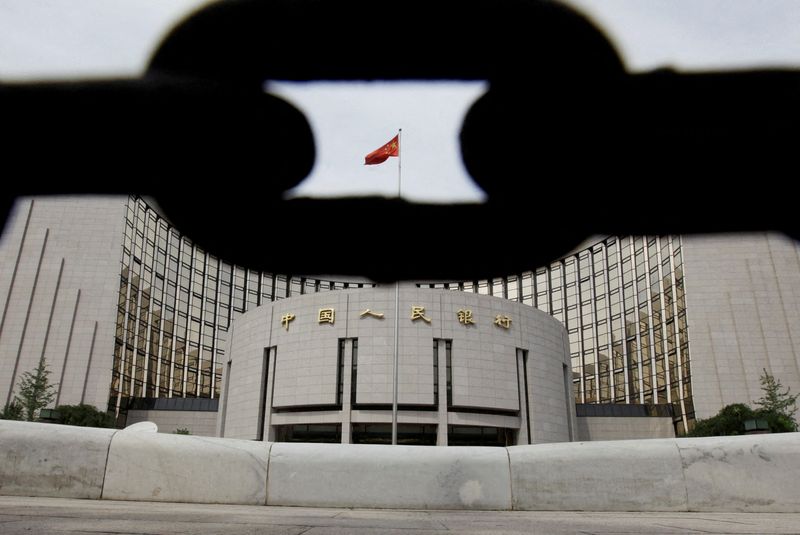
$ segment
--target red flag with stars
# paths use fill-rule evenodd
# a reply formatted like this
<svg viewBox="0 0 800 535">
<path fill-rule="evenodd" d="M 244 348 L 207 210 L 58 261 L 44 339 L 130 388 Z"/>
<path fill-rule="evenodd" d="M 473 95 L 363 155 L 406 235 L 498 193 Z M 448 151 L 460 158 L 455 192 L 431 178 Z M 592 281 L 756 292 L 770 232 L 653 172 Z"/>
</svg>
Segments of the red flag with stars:
<svg viewBox="0 0 800 535">
<path fill-rule="evenodd" d="M 365 156 L 365 165 L 373 165 L 383 163 L 390 157 L 399 157 L 399 133 L 398 135 L 381 147 Z"/>
</svg>

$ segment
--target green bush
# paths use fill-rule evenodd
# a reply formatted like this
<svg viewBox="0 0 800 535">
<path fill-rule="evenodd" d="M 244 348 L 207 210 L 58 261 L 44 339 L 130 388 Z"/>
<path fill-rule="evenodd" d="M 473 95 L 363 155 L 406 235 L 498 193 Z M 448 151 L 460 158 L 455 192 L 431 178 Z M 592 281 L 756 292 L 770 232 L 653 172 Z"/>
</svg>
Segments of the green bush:
<svg viewBox="0 0 800 535">
<path fill-rule="evenodd" d="M 688 436 L 717 436 L 738 435 L 745 434 L 745 421 L 756 418 L 756 414 L 750 407 L 745 404 L 732 404 L 722 408 L 717 415 L 707 419 L 697 420 L 693 428 L 688 434 Z"/>
<path fill-rule="evenodd" d="M 758 400 L 754 401 L 757 409 L 753 410 L 748 405 L 739 403 L 725 406 L 713 417 L 696 421 L 694 426 L 687 436 L 721 436 L 745 434 L 745 420 L 765 420 L 771 433 L 793 432 L 797 430 L 797 424 L 795 420 L 797 394 L 792 395 L 789 388 L 782 392 L 782 384 L 764 369 L 760 379 L 764 396 Z"/>
<path fill-rule="evenodd" d="M 60 405 L 55 409 L 58 414 L 55 423 L 67 425 L 90 427 L 111 428 L 116 427 L 116 420 L 114 415 L 99 410 L 94 406 L 86 404 L 80 404 L 76 405 Z"/>
<path fill-rule="evenodd" d="M 755 411 L 756 417 L 767 421 L 771 433 L 775 433 L 794 432 L 796 429 L 796 424 L 792 418 L 784 414 L 778 413 L 774 411 L 760 410 Z"/>
<path fill-rule="evenodd" d="M 5 405 L 4 409 L 0 413 L 0 419 L 13 420 L 19 421 L 23 420 L 23 408 L 15 399 Z"/>
</svg>

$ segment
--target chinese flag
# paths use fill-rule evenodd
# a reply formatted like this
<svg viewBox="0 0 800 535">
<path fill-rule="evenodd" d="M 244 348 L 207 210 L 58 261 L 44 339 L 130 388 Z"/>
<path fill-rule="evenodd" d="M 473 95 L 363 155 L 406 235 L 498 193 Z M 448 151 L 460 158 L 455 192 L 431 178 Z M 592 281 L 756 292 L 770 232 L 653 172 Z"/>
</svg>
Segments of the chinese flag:
<svg viewBox="0 0 800 535">
<path fill-rule="evenodd" d="M 399 157 L 399 134 L 384 145 L 376 150 L 368 154 L 365 158 L 365 165 L 373 165 L 383 163 L 390 157 Z"/>
</svg>

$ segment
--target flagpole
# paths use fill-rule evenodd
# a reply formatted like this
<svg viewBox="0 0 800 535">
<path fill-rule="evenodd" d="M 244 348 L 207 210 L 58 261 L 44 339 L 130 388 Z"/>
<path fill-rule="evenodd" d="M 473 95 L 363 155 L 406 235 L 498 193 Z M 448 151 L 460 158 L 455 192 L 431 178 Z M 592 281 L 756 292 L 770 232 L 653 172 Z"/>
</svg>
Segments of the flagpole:
<svg viewBox="0 0 800 535">
<path fill-rule="evenodd" d="M 398 132 L 398 198 L 402 197 L 401 196 L 401 170 L 402 148 L 401 141 L 402 129 L 399 129 Z"/>
<path fill-rule="evenodd" d="M 398 395 L 398 363 L 399 343 L 398 339 L 399 329 L 399 279 L 395 284 L 395 318 L 394 341 L 393 370 L 393 391 L 392 414 L 392 445 L 397 445 L 397 437 Z M 402 152 L 401 137 L 402 129 L 399 129 L 398 134 L 398 201 L 401 197 L 401 164 Z"/>
</svg>

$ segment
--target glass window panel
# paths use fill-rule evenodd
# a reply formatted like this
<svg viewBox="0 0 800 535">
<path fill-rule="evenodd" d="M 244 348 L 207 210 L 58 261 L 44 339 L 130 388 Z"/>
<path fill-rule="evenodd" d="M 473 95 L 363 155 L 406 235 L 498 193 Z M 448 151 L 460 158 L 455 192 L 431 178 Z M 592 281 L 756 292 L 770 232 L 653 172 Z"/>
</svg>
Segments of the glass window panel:
<svg viewBox="0 0 800 535">
<path fill-rule="evenodd" d="M 258 292 L 259 282 L 259 275 L 257 271 L 247 270 L 247 286 L 248 290 L 252 290 L 254 292 Z"/>
<path fill-rule="evenodd" d="M 639 312 L 639 329 L 642 334 L 648 332 L 649 322 L 649 318 L 646 305 L 640 307 Z"/>
<path fill-rule="evenodd" d="M 192 291 L 202 295 L 204 288 L 204 276 L 202 271 L 195 269 L 193 273 Z"/>
<path fill-rule="evenodd" d="M 621 339 L 624 335 L 623 330 L 623 324 L 621 316 L 616 316 L 612 318 L 611 324 L 613 336 L 617 337 L 617 339 Z"/>
<path fill-rule="evenodd" d="M 608 343 L 608 339 L 607 326 L 604 322 L 603 324 L 598 324 L 597 328 L 598 330 L 597 338 L 599 347 L 605 347 Z"/>
<path fill-rule="evenodd" d="M 602 295 L 606 293 L 606 286 L 605 273 L 602 271 L 596 273 L 593 281 L 594 285 L 594 292 L 596 296 Z"/>
<path fill-rule="evenodd" d="M 238 290 L 234 292 L 233 299 L 233 310 L 240 313 L 244 312 L 245 308 L 245 304 L 243 296 L 243 290 L 238 292 Z"/>
<path fill-rule="evenodd" d="M 614 238 L 610 238 L 606 241 L 606 245 L 607 253 L 609 257 L 615 255 L 618 247 L 617 240 Z"/>
<path fill-rule="evenodd" d="M 316 292 L 317 282 L 315 279 L 307 279 L 306 278 L 304 290 L 303 288 L 304 293 L 309 294 L 314 293 Z"/>
<path fill-rule="evenodd" d="M 608 313 L 604 296 L 602 296 L 603 298 L 597 300 L 597 321 L 600 322 L 608 318 Z"/>
<path fill-rule="evenodd" d="M 581 277 L 587 276 L 590 272 L 591 258 L 588 252 L 581 254 L 579 258 L 579 268 Z"/>
<path fill-rule="evenodd" d="M 563 304 L 562 293 L 561 288 L 555 288 L 552 293 L 551 297 L 553 310 L 559 310 L 563 308 Z"/>
<path fill-rule="evenodd" d="M 549 312 L 549 296 L 546 292 L 542 292 L 537 295 L 537 307 L 541 310 L 545 312 Z"/>
<path fill-rule="evenodd" d="M 576 271 L 575 261 L 574 257 L 570 257 L 564 261 L 564 272 L 567 282 L 575 282 L 575 275 Z"/>
<path fill-rule="evenodd" d="M 568 327 L 576 327 L 578 319 L 578 311 L 577 307 L 569 307 L 567 310 L 567 323 Z"/>
<path fill-rule="evenodd" d="M 275 300 L 277 300 L 285 298 L 288 288 L 286 277 L 282 275 L 277 275 L 275 282 Z"/>
<path fill-rule="evenodd" d="M 633 289 L 632 284 L 631 286 L 624 288 L 623 291 L 625 299 L 624 300 L 624 308 L 626 313 L 632 313 L 635 307 L 635 299 L 633 293 Z"/>
<path fill-rule="evenodd" d="M 630 257 L 624 257 L 622 264 L 623 284 L 626 286 L 632 283 L 634 279 L 633 266 Z"/>
<path fill-rule="evenodd" d="M 627 338 L 634 337 L 636 333 L 638 325 L 638 322 L 628 320 L 627 322 L 626 320 L 626 336 Z"/>
<path fill-rule="evenodd" d="M 511 300 L 518 301 L 519 299 L 519 287 L 517 277 L 513 276 L 508 279 L 506 283 L 507 298 Z"/>
<path fill-rule="evenodd" d="M 581 302 L 586 302 L 591 301 L 592 297 L 591 292 L 592 294 L 592 287 L 591 278 L 586 279 L 581 281 L 580 286 Z"/>
<path fill-rule="evenodd" d="M 642 278 L 637 279 L 636 288 L 637 286 L 637 296 L 640 304 L 647 301 L 648 297 L 648 289 L 646 280 L 644 276 L 640 277 Z"/>
<path fill-rule="evenodd" d="M 234 285 L 240 286 L 244 287 L 246 278 L 246 273 L 245 269 L 239 266 L 233 266 L 233 279 Z"/>
<path fill-rule="evenodd" d="M 200 295 L 193 293 L 191 296 L 191 302 L 189 311 L 191 316 L 198 319 L 198 321 L 201 316 L 202 304 L 202 299 Z"/>
<path fill-rule="evenodd" d="M 568 285 L 566 289 L 567 297 L 567 306 L 572 307 L 577 305 L 578 301 L 577 295 L 575 290 L 576 288 L 574 284 L 571 286 Z"/>
<path fill-rule="evenodd" d="M 206 300 L 204 309 L 205 315 L 204 313 L 204 318 L 208 321 L 213 321 L 214 316 L 215 312 L 216 304 L 213 300 Z"/>
<path fill-rule="evenodd" d="M 220 279 L 230 284 L 231 280 L 232 272 L 232 266 L 222 261 L 220 265 L 219 275 Z"/>
<path fill-rule="evenodd" d="M 493 279 L 491 286 L 491 295 L 499 297 L 504 298 L 506 297 L 505 292 L 503 281 L 502 279 Z"/>
<path fill-rule="evenodd" d="M 609 291 L 615 290 L 619 288 L 619 282 L 618 278 L 619 274 L 617 266 L 609 267 L 608 274 L 609 287 Z"/>
<path fill-rule="evenodd" d="M 302 288 L 301 279 L 297 277 L 292 277 L 290 287 L 290 295 L 300 295 Z"/>
<path fill-rule="evenodd" d="M 478 281 L 478 293 L 482 295 L 488 295 L 489 293 L 488 285 L 488 281 L 484 280 L 480 281 Z"/>
<path fill-rule="evenodd" d="M 530 296 L 534 295 L 533 281 L 534 281 L 532 273 L 529 272 L 522 275 L 522 294 L 523 300 Z M 538 281 L 538 274 L 537 279 Z"/>
<path fill-rule="evenodd" d="M 548 282 L 548 272 L 545 270 L 541 270 L 536 273 L 535 280 L 536 289 L 537 293 L 543 291 L 547 291 L 549 287 Z"/>
<path fill-rule="evenodd" d="M 622 344 L 621 342 L 616 342 L 612 347 L 612 351 L 614 368 L 619 370 L 624 368 L 624 356 Z"/>
<path fill-rule="evenodd" d="M 583 338 L 584 350 L 592 349 L 595 347 L 594 332 L 593 326 L 590 325 L 583 328 Z"/>
<path fill-rule="evenodd" d="M 680 247 L 673 249 L 673 260 L 675 267 L 676 265 L 676 271 L 678 266 L 682 266 L 682 253 Z"/>
<path fill-rule="evenodd" d="M 569 338 L 570 350 L 577 350 L 578 347 L 579 349 L 580 340 L 580 336 L 577 330 L 575 330 L 569 334 Z"/>
<path fill-rule="evenodd" d="M 620 298 L 621 294 L 617 289 L 609 295 L 609 301 L 611 310 L 611 314 L 614 315 L 621 313 L 622 309 L 622 305 L 620 302 Z"/>
<path fill-rule="evenodd" d="M 223 328 L 227 328 L 229 325 L 228 319 L 230 314 L 230 310 L 228 306 L 220 305 L 217 312 L 217 325 Z"/>
</svg>

